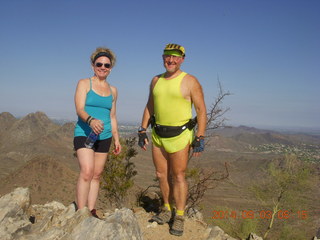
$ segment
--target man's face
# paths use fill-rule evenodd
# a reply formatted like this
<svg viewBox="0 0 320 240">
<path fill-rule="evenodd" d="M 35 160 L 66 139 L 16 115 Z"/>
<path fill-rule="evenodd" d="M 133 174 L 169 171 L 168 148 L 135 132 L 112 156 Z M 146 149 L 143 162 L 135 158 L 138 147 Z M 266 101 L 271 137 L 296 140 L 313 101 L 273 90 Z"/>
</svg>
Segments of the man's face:
<svg viewBox="0 0 320 240">
<path fill-rule="evenodd" d="M 180 69 L 181 64 L 183 63 L 184 59 L 182 56 L 164 55 L 163 54 L 163 59 L 164 67 L 166 68 L 167 72 L 173 73 Z"/>
</svg>

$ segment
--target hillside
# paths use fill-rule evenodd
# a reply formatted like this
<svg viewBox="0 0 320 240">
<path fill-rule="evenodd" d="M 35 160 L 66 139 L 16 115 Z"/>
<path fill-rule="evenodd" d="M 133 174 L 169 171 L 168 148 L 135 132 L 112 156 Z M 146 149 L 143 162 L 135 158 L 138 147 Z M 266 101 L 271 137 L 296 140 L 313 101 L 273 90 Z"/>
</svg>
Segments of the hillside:
<svg viewBox="0 0 320 240">
<path fill-rule="evenodd" d="M 26 163 L 25 165 L 18 169 L 8 176 L 2 179 L 3 186 L 0 189 L 0 196 L 13 190 L 15 187 L 24 187 L 29 188 L 32 196 L 31 201 L 36 204 L 44 204 L 51 201 L 59 201 L 66 205 L 71 203 L 75 198 L 75 186 L 77 179 L 77 173 L 62 163 L 52 158 L 48 158 L 47 156 L 37 156 Z"/>
<path fill-rule="evenodd" d="M 74 154 L 72 142 L 74 123 L 66 123 L 62 125 L 56 124 L 43 113 L 38 112 L 29 114 L 21 119 L 16 119 L 9 113 L 0 113 L 0 151 L 0 178 L 3 183 L 0 187 L 0 195 L 7 193 L 18 187 L 29 187 L 32 194 L 32 202 L 42 204 L 56 199 L 66 205 L 74 200 L 75 185 L 78 173 L 78 164 Z M 285 134 L 272 131 L 241 126 L 213 131 L 205 151 L 201 158 L 191 160 L 189 166 L 200 166 L 204 168 L 213 168 L 218 171 L 225 171 L 224 166 L 227 161 L 230 177 L 225 181 L 219 182 L 214 189 L 207 191 L 205 198 L 201 206 L 204 219 L 208 224 L 213 224 L 212 215 L 213 210 L 221 210 L 224 206 L 237 211 L 255 208 L 262 210 L 259 202 L 253 198 L 247 189 L 251 184 L 261 180 L 261 173 L 273 158 L 284 154 L 293 151 L 306 160 L 314 162 L 316 168 L 320 169 L 320 141 L 319 137 L 307 134 Z M 138 173 L 135 179 L 136 186 L 130 193 L 130 204 L 134 204 L 136 192 L 140 189 L 144 189 L 154 182 L 155 173 L 149 145 L 148 151 L 145 152 L 137 148 L 138 154 L 133 160 Z M 311 214 L 309 220 L 310 237 L 314 234 L 320 224 L 314 219 L 320 219 L 320 210 L 314 200 L 320 198 L 320 192 L 319 187 L 308 200 L 317 212 Z M 119 126 L 121 136 L 135 136 L 136 126 Z M 98 203 L 98 209 L 104 209 L 107 203 L 101 191 Z M 305 194 L 312 194 L 306 190 Z M 217 222 L 215 224 L 222 223 L 222 220 Z M 301 226 L 306 223 L 300 222 Z"/>
<path fill-rule="evenodd" d="M 53 157 L 75 170 L 77 169 L 77 163 L 73 155 L 73 147 L 72 143 L 73 135 L 73 129 L 74 125 L 71 123 L 67 123 L 61 126 L 53 123 L 44 113 L 40 112 L 31 113 L 20 119 L 15 119 L 10 113 L 0 113 L 0 129 L 3 129 L 0 133 L 0 178 L 7 176 L 13 171 L 23 166 L 27 162 L 39 155 L 44 156 Z"/>
</svg>

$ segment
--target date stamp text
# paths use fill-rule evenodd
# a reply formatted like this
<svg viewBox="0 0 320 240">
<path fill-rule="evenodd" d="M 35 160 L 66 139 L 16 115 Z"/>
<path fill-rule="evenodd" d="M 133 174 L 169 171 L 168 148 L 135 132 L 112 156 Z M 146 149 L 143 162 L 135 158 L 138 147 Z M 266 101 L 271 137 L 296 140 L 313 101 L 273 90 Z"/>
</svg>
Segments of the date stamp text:
<svg viewBox="0 0 320 240">
<path fill-rule="evenodd" d="M 272 217 L 278 219 L 299 219 L 304 220 L 308 218 L 308 211 L 304 210 L 295 211 L 283 210 L 279 210 L 278 212 L 274 213 L 272 211 L 268 210 L 255 211 L 251 210 L 231 211 L 225 210 L 213 210 L 212 215 L 213 213 L 212 219 L 226 219 L 230 218 L 237 219 L 271 219 Z"/>
</svg>

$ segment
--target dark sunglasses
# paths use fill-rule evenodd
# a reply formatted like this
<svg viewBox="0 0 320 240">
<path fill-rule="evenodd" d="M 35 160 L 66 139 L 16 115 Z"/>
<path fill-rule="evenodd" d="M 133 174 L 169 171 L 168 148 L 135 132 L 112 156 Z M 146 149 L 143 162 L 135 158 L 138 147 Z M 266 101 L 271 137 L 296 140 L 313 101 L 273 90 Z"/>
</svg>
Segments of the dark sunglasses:
<svg viewBox="0 0 320 240">
<path fill-rule="evenodd" d="M 104 65 L 105 68 L 110 68 L 111 66 L 111 64 L 107 63 L 103 64 L 103 63 L 98 62 L 94 64 L 96 65 L 94 66 L 98 67 L 102 67 Z"/>
</svg>

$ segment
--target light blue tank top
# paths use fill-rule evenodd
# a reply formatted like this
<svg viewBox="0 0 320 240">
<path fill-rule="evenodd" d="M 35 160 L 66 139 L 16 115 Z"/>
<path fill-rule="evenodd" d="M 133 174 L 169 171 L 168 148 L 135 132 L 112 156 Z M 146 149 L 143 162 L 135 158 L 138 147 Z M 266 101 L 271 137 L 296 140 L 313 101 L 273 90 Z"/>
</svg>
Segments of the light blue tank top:
<svg viewBox="0 0 320 240">
<path fill-rule="evenodd" d="M 112 106 L 113 98 L 111 88 L 110 89 L 111 94 L 108 96 L 101 96 L 96 93 L 92 90 L 92 81 L 90 77 L 90 89 L 86 97 L 85 107 L 85 111 L 91 116 L 96 119 L 103 121 L 104 125 L 104 129 L 102 133 L 99 134 L 98 140 L 106 139 L 112 137 L 112 129 L 111 124 L 110 113 Z M 88 136 L 91 131 L 91 127 L 86 123 L 78 116 L 78 120 L 74 130 L 74 137 L 81 136 Z"/>
</svg>

